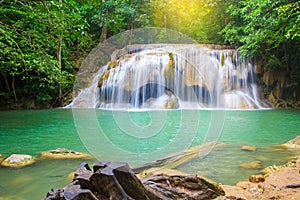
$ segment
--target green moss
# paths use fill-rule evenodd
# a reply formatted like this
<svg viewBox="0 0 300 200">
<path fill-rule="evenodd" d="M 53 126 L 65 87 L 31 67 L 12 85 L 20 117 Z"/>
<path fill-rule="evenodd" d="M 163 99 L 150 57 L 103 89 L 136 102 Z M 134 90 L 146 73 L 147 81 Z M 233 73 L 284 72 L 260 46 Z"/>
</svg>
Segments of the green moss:
<svg viewBox="0 0 300 200">
<path fill-rule="evenodd" d="M 119 60 L 114 60 L 110 62 L 108 66 L 108 70 L 112 69 L 118 66 L 119 62 Z"/>
<path fill-rule="evenodd" d="M 102 74 L 101 75 L 98 81 L 98 87 L 101 88 L 103 84 L 103 82 L 107 80 L 110 74 L 110 71 L 106 71 Z"/>
<path fill-rule="evenodd" d="M 223 52 L 221 54 L 221 61 L 220 61 L 222 66 L 224 66 L 225 62 L 225 56 Z"/>
<path fill-rule="evenodd" d="M 175 68 L 175 64 L 174 57 L 173 53 L 169 52 L 169 62 L 168 66 L 172 68 Z"/>
</svg>

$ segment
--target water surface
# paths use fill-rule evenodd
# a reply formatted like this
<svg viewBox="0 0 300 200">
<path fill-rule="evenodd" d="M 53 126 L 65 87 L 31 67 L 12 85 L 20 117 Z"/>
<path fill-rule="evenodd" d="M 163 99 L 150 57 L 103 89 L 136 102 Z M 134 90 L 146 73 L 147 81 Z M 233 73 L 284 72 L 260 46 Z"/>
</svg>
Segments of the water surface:
<svg viewBox="0 0 300 200">
<path fill-rule="evenodd" d="M 206 156 L 177 167 L 178 169 L 188 173 L 203 175 L 223 184 L 234 184 L 239 180 L 246 180 L 249 175 L 257 173 L 262 169 L 248 170 L 240 168 L 240 164 L 258 160 L 262 162 L 262 168 L 274 164 L 282 164 L 289 157 L 295 154 L 291 151 L 278 149 L 273 146 L 285 142 L 300 134 L 300 112 L 289 110 L 220 111 L 221 118 L 216 117 L 214 111 L 207 110 L 197 111 L 166 111 L 136 112 L 92 110 L 77 110 L 75 114 L 69 109 L 54 109 L 52 110 L 17 111 L 0 111 L 0 153 L 7 156 L 13 153 L 27 154 L 37 157 L 40 152 L 63 147 L 77 151 L 89 153 L 88 149 L 93 150 L 92 145 L 88 146 L 94 138 L 99 136 L 93 134 L 101 130 L 106 139 L 110 142 L 108 146 L 102 145 L 100 158 L 113 160 L 118 158 L 109 147 L 116 147 L 120 150 L 127 153 L 128 157 L 122 157 L 122 161 L 128 161 L 131 166 L 137 166 L 149 161 L 153 158 L 163 156 L 166 152 L 158 153 L 153 157 L 145 155 L 165 149 L 172 151 L 183 148 L 187 145 L 198 145 L 206 141 L 217 139 L 226 145 L 214 149 Z M 42 199 L 50 188 L 55 187 L 61 187 L 68 183 L 68 174 L 76 169 L 83 160 L 39 160 L 35 165 L 18 169 L 12 169 L 0 167 L 0 197 L 8 197 L 12 196 L 18 199 Z M 246 152 L 239 149 L 244 145 L 257 146 L 257 152 Z M 184 135 L 180 145 L 171 146 L 178 138 L 179 134 Z M 95 120 L 100 129 L 92 127 Z M 77 120 L 80 113 L 80 123 L 74 119 L 73 114 Z M 95 114 L 95 119 L 91 118 L 90 112 Z M 92 164 L 97 160 L 93 160 L 88 162 Z M 98 150 L 99 146 L 94 148 Z"/>
</svg>

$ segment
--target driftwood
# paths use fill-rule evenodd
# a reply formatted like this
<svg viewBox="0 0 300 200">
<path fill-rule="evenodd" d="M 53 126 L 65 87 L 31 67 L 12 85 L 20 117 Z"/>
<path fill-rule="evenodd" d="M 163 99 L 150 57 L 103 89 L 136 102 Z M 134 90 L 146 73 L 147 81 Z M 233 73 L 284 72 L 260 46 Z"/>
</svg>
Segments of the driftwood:
<svg viewBox="0 0 300 200">
<path fill-rule="evenodd" d="M 174 154 L 161 159 L 155 161 L 136 168 L 132 168 L 135 173 L 141 173 L 146 170 L 148 170 L 152 168 L 158 168 L 163 169 L 167 168 L 168 169 L 172 169 L 182 164 L 192 160 L 193 159 L 205 156 L 215 147 L 218 147 L 222 145 L 222 143 L 216 142 L 212 142 L 201 145 L 192 147 L 188 149 Z"/>
</svg>

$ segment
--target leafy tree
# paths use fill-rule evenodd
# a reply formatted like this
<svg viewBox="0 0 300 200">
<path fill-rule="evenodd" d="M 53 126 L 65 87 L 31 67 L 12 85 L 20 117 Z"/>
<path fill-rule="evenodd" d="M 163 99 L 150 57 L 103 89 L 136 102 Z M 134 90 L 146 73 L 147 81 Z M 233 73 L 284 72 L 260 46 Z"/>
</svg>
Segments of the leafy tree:
<svg viewBox="0 0 300 200">
<path fill-rule="evenodd" d="M 1 94 L 5 99 L 10 100 L 13 95 L 16 103 L 21 99 L 31 99 L 39 103 L 50 102 L 62 105 L 63 94 L 71 89 L 74 77 L 73 74 L 73 67 L 75 67 L 75 63 L 72 59 L 72 54 L 79 49 L 81 50 L 88 46 L 88 42 L 89 38 L 86 34 L 87 25 L 81 16 L 78 10 L 75 6 L 75 1 L 33 1 L 16 0 L 14 1 L 2 1 L 0 9 L 1 20 L 0 27 L 0 45 L 3 50 L 0 55 L 1 69 L 1 76 L 4 80 L 1 84 Z"/>
<path fill-rule="evenodd" d="M 299 1 L 287 0 L 278 0 L 274 1 L 264 0 L 249 0 L 247 1 L 242 0 L 238 1 L 229 1 L 227 6 L 227 11 L 230 17 L 229 22 L 223 31 L 226 41 L 233 45 L 238 46 L 240 51 L 246 56 L 256 56 L 264 60 L 265 64 L 267 70 L 283 68 L 290 74 L 290 86 L 297 87 L 300 82 L 299 64 L 300 62 L 299 58 L 300 48 L 300 10 Z"/>
</svg>

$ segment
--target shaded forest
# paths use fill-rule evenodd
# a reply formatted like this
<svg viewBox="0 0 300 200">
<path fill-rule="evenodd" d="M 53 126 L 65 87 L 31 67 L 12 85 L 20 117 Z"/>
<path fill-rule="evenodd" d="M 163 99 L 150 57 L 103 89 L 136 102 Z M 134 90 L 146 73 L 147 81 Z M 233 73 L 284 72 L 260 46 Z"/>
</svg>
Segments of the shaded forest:
<svg viewBox="0 0 300 200">
<path fill-rule="evenodd" d="M 287 87 L 291 92 L 287 98 L 299 100 L 296 92 L 300 89 L 300 2 L 295 0 L 195 0 L 85 0 L 78 1 L 72 0 L 41 1 L 11 0 L 0 0 L 0 102 L 3 108 L 45 108 L 61 106 L 72 91 L 75 78 L 83 59 L 97 44 L 114 35 L 129 29 L 148 27 L 157 27 L 175 30 L 187 35 L 199 43 L 223 44 L 238 48 L 245 57 L 253 57 L 261 63 L 264 71 L 285 71 L 287 75 Z"/>
</svg>

